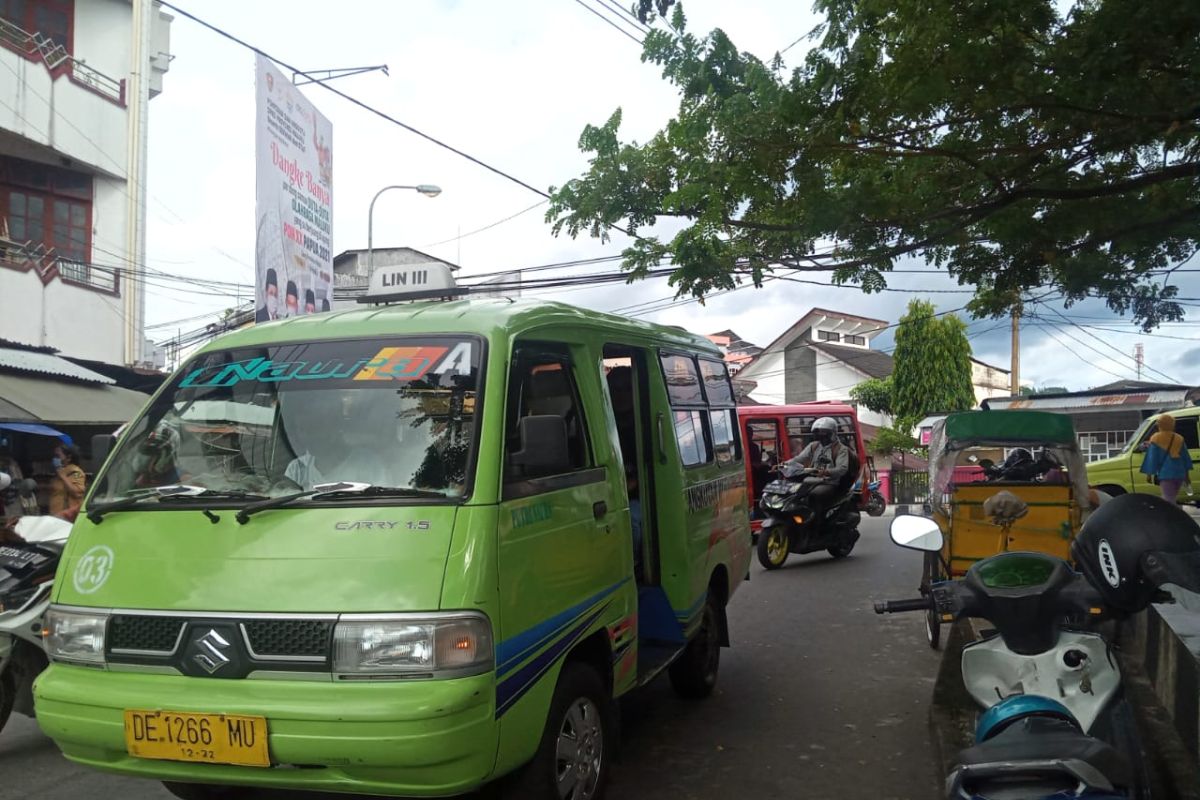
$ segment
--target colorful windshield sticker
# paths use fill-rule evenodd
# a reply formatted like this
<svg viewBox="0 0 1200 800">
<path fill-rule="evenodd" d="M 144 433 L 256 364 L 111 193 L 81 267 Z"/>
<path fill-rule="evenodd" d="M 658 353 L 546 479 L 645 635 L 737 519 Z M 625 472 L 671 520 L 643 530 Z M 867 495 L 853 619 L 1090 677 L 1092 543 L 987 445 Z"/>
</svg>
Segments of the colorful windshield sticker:
<svg viewBox="0 0 1200 800">
<path fill-rule="evenodd" d="M 115 558 L 113 551 L 106 545 L 96 545 L 86 551 L 76 564 L 73 574 L 73 583 L 75 590 L 81 594 L 92 594 L 103 586 L 111 573 Z"/>
<path fill-rule="evenodd" d="M 415 380 L 425 375 L 437 360 L 447 352 L 447 347 L 409 346 L 407 347 L 388 347 L 381 349 L 367 365 L 353 377 L 354 381 L 381 380 Z"/>
<path fill-rule="evenodd" d="M 200 366 L 187 373 L 180 383 L 180 388 L 231 387 L 244 381 L 260 383 L 277 383 L 330 380 L 377 381 L 409 381 L 418 379 L 431 372 L 440 375 L 452 372 L 462 375 L 470 375 L 472 362 L 472 346 L 470 342 L 459 342 L 452 347 L 425 345 L 385 347 L 371 357 L 351 360 L 342 358 L 318 360 L 276 360 L 262 356 L 233 362 Z"/>
</svg>

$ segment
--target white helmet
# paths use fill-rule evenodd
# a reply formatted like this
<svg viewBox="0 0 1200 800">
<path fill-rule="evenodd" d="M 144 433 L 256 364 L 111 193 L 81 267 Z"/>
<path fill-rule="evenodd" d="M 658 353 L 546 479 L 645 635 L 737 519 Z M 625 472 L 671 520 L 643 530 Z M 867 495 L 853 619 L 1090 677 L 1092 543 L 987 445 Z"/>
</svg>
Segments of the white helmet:
<svg viewBox="0 0 1200 800">
<path fill-rule="evenodd" d="M 12 477 L 6 472 L 0 472 L 0 491 L 4 491 L 10 487 L 12 483 Z"/>
<path fill-rule="evenodd" d="M 821 417 L 814 421 L 811 430 L 815 438 L 825 444 L 831 443 L 836 436 L 838 426 L 837 421 L 829 417 Z M 828 432 L 828 436 L 823 436 L 821 432 Z"/>
</svg>

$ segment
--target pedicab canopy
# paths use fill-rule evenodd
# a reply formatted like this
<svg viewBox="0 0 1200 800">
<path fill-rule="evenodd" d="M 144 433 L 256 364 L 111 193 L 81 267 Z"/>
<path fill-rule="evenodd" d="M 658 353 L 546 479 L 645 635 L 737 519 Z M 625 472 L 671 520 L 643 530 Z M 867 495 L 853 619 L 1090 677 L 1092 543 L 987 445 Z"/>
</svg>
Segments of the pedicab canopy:
<svg viewBox="0 0 1200 800">
<path fill-rule="evenodd" d="M 1063 468 L 1048 470 L 1042 482 L 1071 484 L 1073 497 L 1085 514 L 1091 510 L 1085 462 L 1079 450 L 1072 420 L 1067 416 L 1053 413 L 1021 410 L 1005 411 L 984 410 L 951 414 L 934 424 L 930 437 L 929 460 L 930 502 L 934 509 L 943 513 L 955 483 L 983 480 L 979 473 L 964 475 L 961 470 L 977 465 L 970 456 L 988 457 L 998 462 L 1010 449 L 1021 447 L 1029 449 L 1035 458 L 1047 457 L 1058 462 Z"/>
</svg>

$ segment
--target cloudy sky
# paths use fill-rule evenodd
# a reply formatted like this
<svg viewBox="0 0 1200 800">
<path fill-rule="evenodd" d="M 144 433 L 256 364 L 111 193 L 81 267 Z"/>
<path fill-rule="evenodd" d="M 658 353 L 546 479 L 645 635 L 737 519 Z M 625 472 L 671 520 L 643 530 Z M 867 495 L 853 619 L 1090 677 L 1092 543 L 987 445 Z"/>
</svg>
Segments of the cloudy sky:
<svg viewBox="0 0 1200 800">
<path fill-rule="evenodd" d="M 644 142 L 663 125 L 676 109 L 676 96 L 654 67 L 640 62 L 640 47 L 573 0 L 432 0 L 251 3 L 228 0 L 177 0 L 179 5 L 302 70 L 388 64 L 390 75 L 376 73 L 338 80 L 338 88 L 540 189 L 562 184 L 586 167 L 576 141 L 585 124 L 603 122 L 618 106 L 624 110 L 623 136 Z M 252 292 L 254 247 L 254 70 L 252 53 L 181 17 L 171 29 L 173 60 L 163 93 L 151 102 L 147 263 L 176 275 L 241 283 Z M 484 232 L 456 238 L 528 208 L 539 196 L 348 103 L 316 85 L 304 92 L 332 122 L 334 131 L 334 252 L 365 247 L 368 202 L 384 184 L 436 183 L 445 190 L 436 200 L 401 191 L 387 194 L 376 204 L 376 246 L 410 246 L 462 265 L 464 276 L 620 253 L 625 241 L 620 233 L 609 243 L 552 237 L 541 206 Z M 1144 343 L 1149 379 L 1198 383 L 1200 345 L 1190 324 L 1168 326 L 1147 338 L 1094 301 L 1065 311 L 1079 328 L 1047 311 L 1024 326 L 1021 373 L 1026 383 L 1083 388 L 1134 375 L 1134 343 Z M 770 341 L 814 305 L 894 321 L 912 296 L 924 296 L 944 311 L 964 305 L 970 292 L 935 274 L 895 275 L 891 292 L 866 296 L 857 289 L 774 282 L 765 289 L 749 288 L 697 303 L 659 304 L 645 318 L 705 333 L 730 328 L 759 345 Z M 738 46 L 766 59 L 808 33 L 820 21 L 802 4 L 777 0 L 690 0 L 684 4 L 693 31 L 723 28 Z M 158 342 L 196 327 L 237 302 L 237 293 L 216 297 L 167 281 L 148 290 L 148 334 Z M 619 310 L 674 294 L 664 280 L 538 294 L 602 310 Z M 968 320 L 976 357 L 1007 367 L 1010 334 L 1005 320 Z M 789 64 L 799 64 L 807 42 L 799 42 L 784 55 Z M 1200 283 L 1184 275 L 1184 295 L 1200 295 Z M 877 338 L 876 347 L 891 348 L 890 330 Z M 572 271 L 613 269 L 607 264 Z M 827 282 L 827 274 L 802 276 Z M 917 261 L 900 268 L 925 268 Z"/>
</svg>

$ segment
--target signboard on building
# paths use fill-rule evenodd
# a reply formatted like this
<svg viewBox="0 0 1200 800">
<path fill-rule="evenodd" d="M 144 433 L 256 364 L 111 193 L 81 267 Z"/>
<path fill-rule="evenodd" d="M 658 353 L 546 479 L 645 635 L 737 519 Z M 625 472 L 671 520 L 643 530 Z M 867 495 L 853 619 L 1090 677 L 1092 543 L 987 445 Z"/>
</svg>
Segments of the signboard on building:
<svg viewBox="0 0 1200 800">
<path fill-rule="evenodd" d="M 260 56 L 256 60 L 257 111 L 256 116 L 256 322 L 329 310 L 333 302 L 332 223 L 332 125 L 270 61 Z"/>
</svg>

